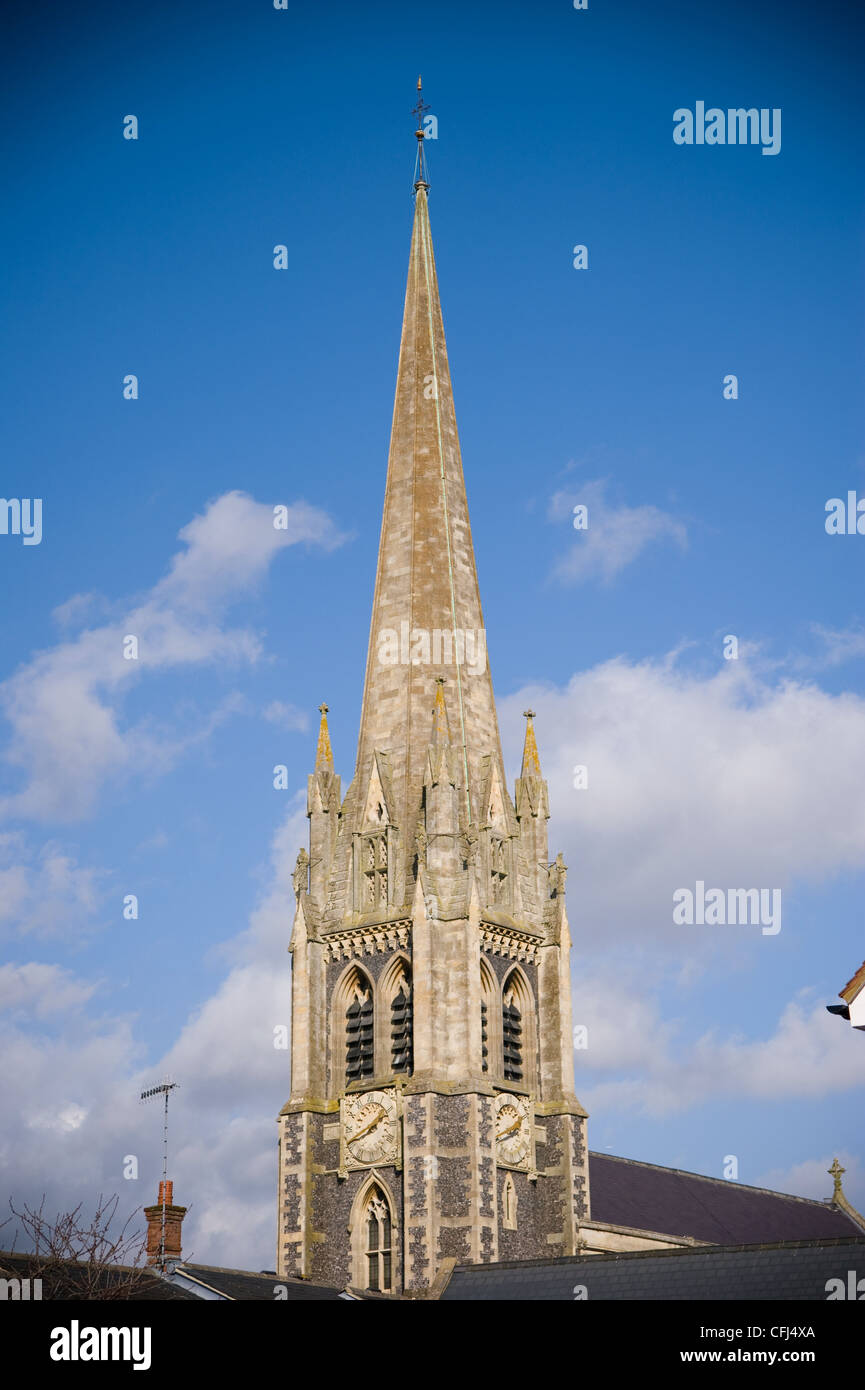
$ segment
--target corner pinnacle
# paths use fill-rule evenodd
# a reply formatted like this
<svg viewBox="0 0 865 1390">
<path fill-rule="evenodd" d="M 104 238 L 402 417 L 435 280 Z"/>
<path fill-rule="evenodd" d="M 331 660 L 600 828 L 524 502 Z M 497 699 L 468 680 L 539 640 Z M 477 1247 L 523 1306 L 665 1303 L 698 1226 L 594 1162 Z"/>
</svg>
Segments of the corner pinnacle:
<svg viewBox="0 0 865 1390">
<path fill-rule="evenodd" d="M 316 754 L 315 771 L 333 771 L 333 758 L 326 715 L 329 708 L 325 702 L 319 706 L 321 717 Z"/>
<path fill-rule="evenodd" d="M 527 721 L 523 753 L 521 778 L 542 778 L 539 757 L 533 725 L 535 713 L 532 709 L 523 712 Z"/>
</svg>

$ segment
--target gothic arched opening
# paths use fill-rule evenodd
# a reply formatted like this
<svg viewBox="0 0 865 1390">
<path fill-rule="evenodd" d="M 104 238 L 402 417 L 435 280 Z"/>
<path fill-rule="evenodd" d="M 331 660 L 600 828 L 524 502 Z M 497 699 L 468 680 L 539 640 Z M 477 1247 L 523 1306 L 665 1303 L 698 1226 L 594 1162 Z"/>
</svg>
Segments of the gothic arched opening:
<svg viewBox="0 0 865 1390">
<path fill-rule="evenodd" d="M 502 988 L 501 1003 L 502 1053 L 503 1079 L 526 1089 L 533 1089 L 535 1072 L 535 1018 L 533 993 L 524 972 L 517 966 L 508 975 Z"/>
<path fill-rule="evenodd" d="M 379 989 L 380 995 L 380 1021 L 382 1054 L 379 1067 L 379 1071 L 406 1075 L 411 1074 L 413 1067 L 413 1004 L 411 972 L 408 960 L 400 955 L 392 963 L 382 977 Z"/>
<path fill-rule="evenodd" d="M 377 1178 L 370 1178 L 359 1191 L 353 1205 L 351 1231 L 353 1282 L 357 1287 L 383 1293 L 393 1292 L 395 1284 L 395 1256 L 398 1248 L 392 1203 L 383 1183 Z"/>
</svg>

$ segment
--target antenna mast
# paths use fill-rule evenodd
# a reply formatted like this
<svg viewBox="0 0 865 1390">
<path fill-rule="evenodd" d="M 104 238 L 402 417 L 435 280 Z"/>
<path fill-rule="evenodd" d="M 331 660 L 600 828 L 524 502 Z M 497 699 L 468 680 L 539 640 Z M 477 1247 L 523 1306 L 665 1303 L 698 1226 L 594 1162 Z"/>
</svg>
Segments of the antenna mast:
<svg viewBox="0 0 865 1390">
<path fill-rule="evenodd" d="M 160 1187 L 161 1199 L 161 1230 L 159 1268 L 164 1270 L 165 1260 L 166 1200 L 167 1194 L 168 1117 L 168 1104 L 170 1092 L 178 1087 L 178 1083 L 166 1080 L 158 1085 L 142 1092 L 139 1100 L 143 1102 L 160 1094 L 164 1096 L 163 1149 L 163 1165 L 162 1182 Z"/>
</svg>

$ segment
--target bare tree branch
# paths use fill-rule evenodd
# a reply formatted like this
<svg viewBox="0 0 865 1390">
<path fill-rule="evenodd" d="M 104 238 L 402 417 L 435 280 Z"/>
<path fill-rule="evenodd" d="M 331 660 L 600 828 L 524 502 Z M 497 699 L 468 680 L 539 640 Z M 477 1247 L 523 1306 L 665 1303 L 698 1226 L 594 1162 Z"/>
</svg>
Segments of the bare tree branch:
<svg viewBox="0 0 865 1390">
<path fill-rule="evenodd" d="M 98 1300 L 122 1300 L 136 1297 L 146 1279 L 144 1262 L 146 1242 L 140 1228 L 131 1226 L 140 1208 L 129 1216 L 119 1231 L 113 1231 L 119 1200 L 117 1193 L 106 1199 L 100 1193 L 93 1216 L 83 1215 L 83 1202 L 70 1211 L 59 1213 L 51 1221 L 45 1212 L 45 1194 L 37 1208 L 25 1203 L 19 1211 L 10 1197 L 9 1205 L 18 1226 L 10 1253 L 27 1260 L 29 1278 L 43 1280 L 45 1296 L 53 1299 Z M 20 1234 L 32 1249 L 15 1252 L 15 1244 Z M 11 1217 L 0 1225 L 0 1230 L 11 1222 Z"/>
</svg>

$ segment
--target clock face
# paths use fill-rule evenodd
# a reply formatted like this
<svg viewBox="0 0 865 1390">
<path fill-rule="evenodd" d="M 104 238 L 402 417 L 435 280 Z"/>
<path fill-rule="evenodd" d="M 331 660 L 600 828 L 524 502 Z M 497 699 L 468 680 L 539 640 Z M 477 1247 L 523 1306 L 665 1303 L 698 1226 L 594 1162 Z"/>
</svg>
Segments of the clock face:
<svg viewBox="0 0 865 1390">
<path fill-rule="evenodd" d="M 374 1091 L 345 1097 L 343 1117 L 345 1147 L 349 1156 L 356 1164 L 369 1164 L 382 1161 L 396 1156 L 398 1148 L 398 1121 L 396 1100 L 393 1092 Z"/>
<path fill-rule="evenodd" d="M 496 1099 L 496 1149 L 498 1162 L 514 1167 L 525 1166 L 530 1152 L 531 1142 L 531 1134 L 529 1108 L 527 1101 L 521 1097 L 504 1094 L 499 1094 Z"/>
</svg>

